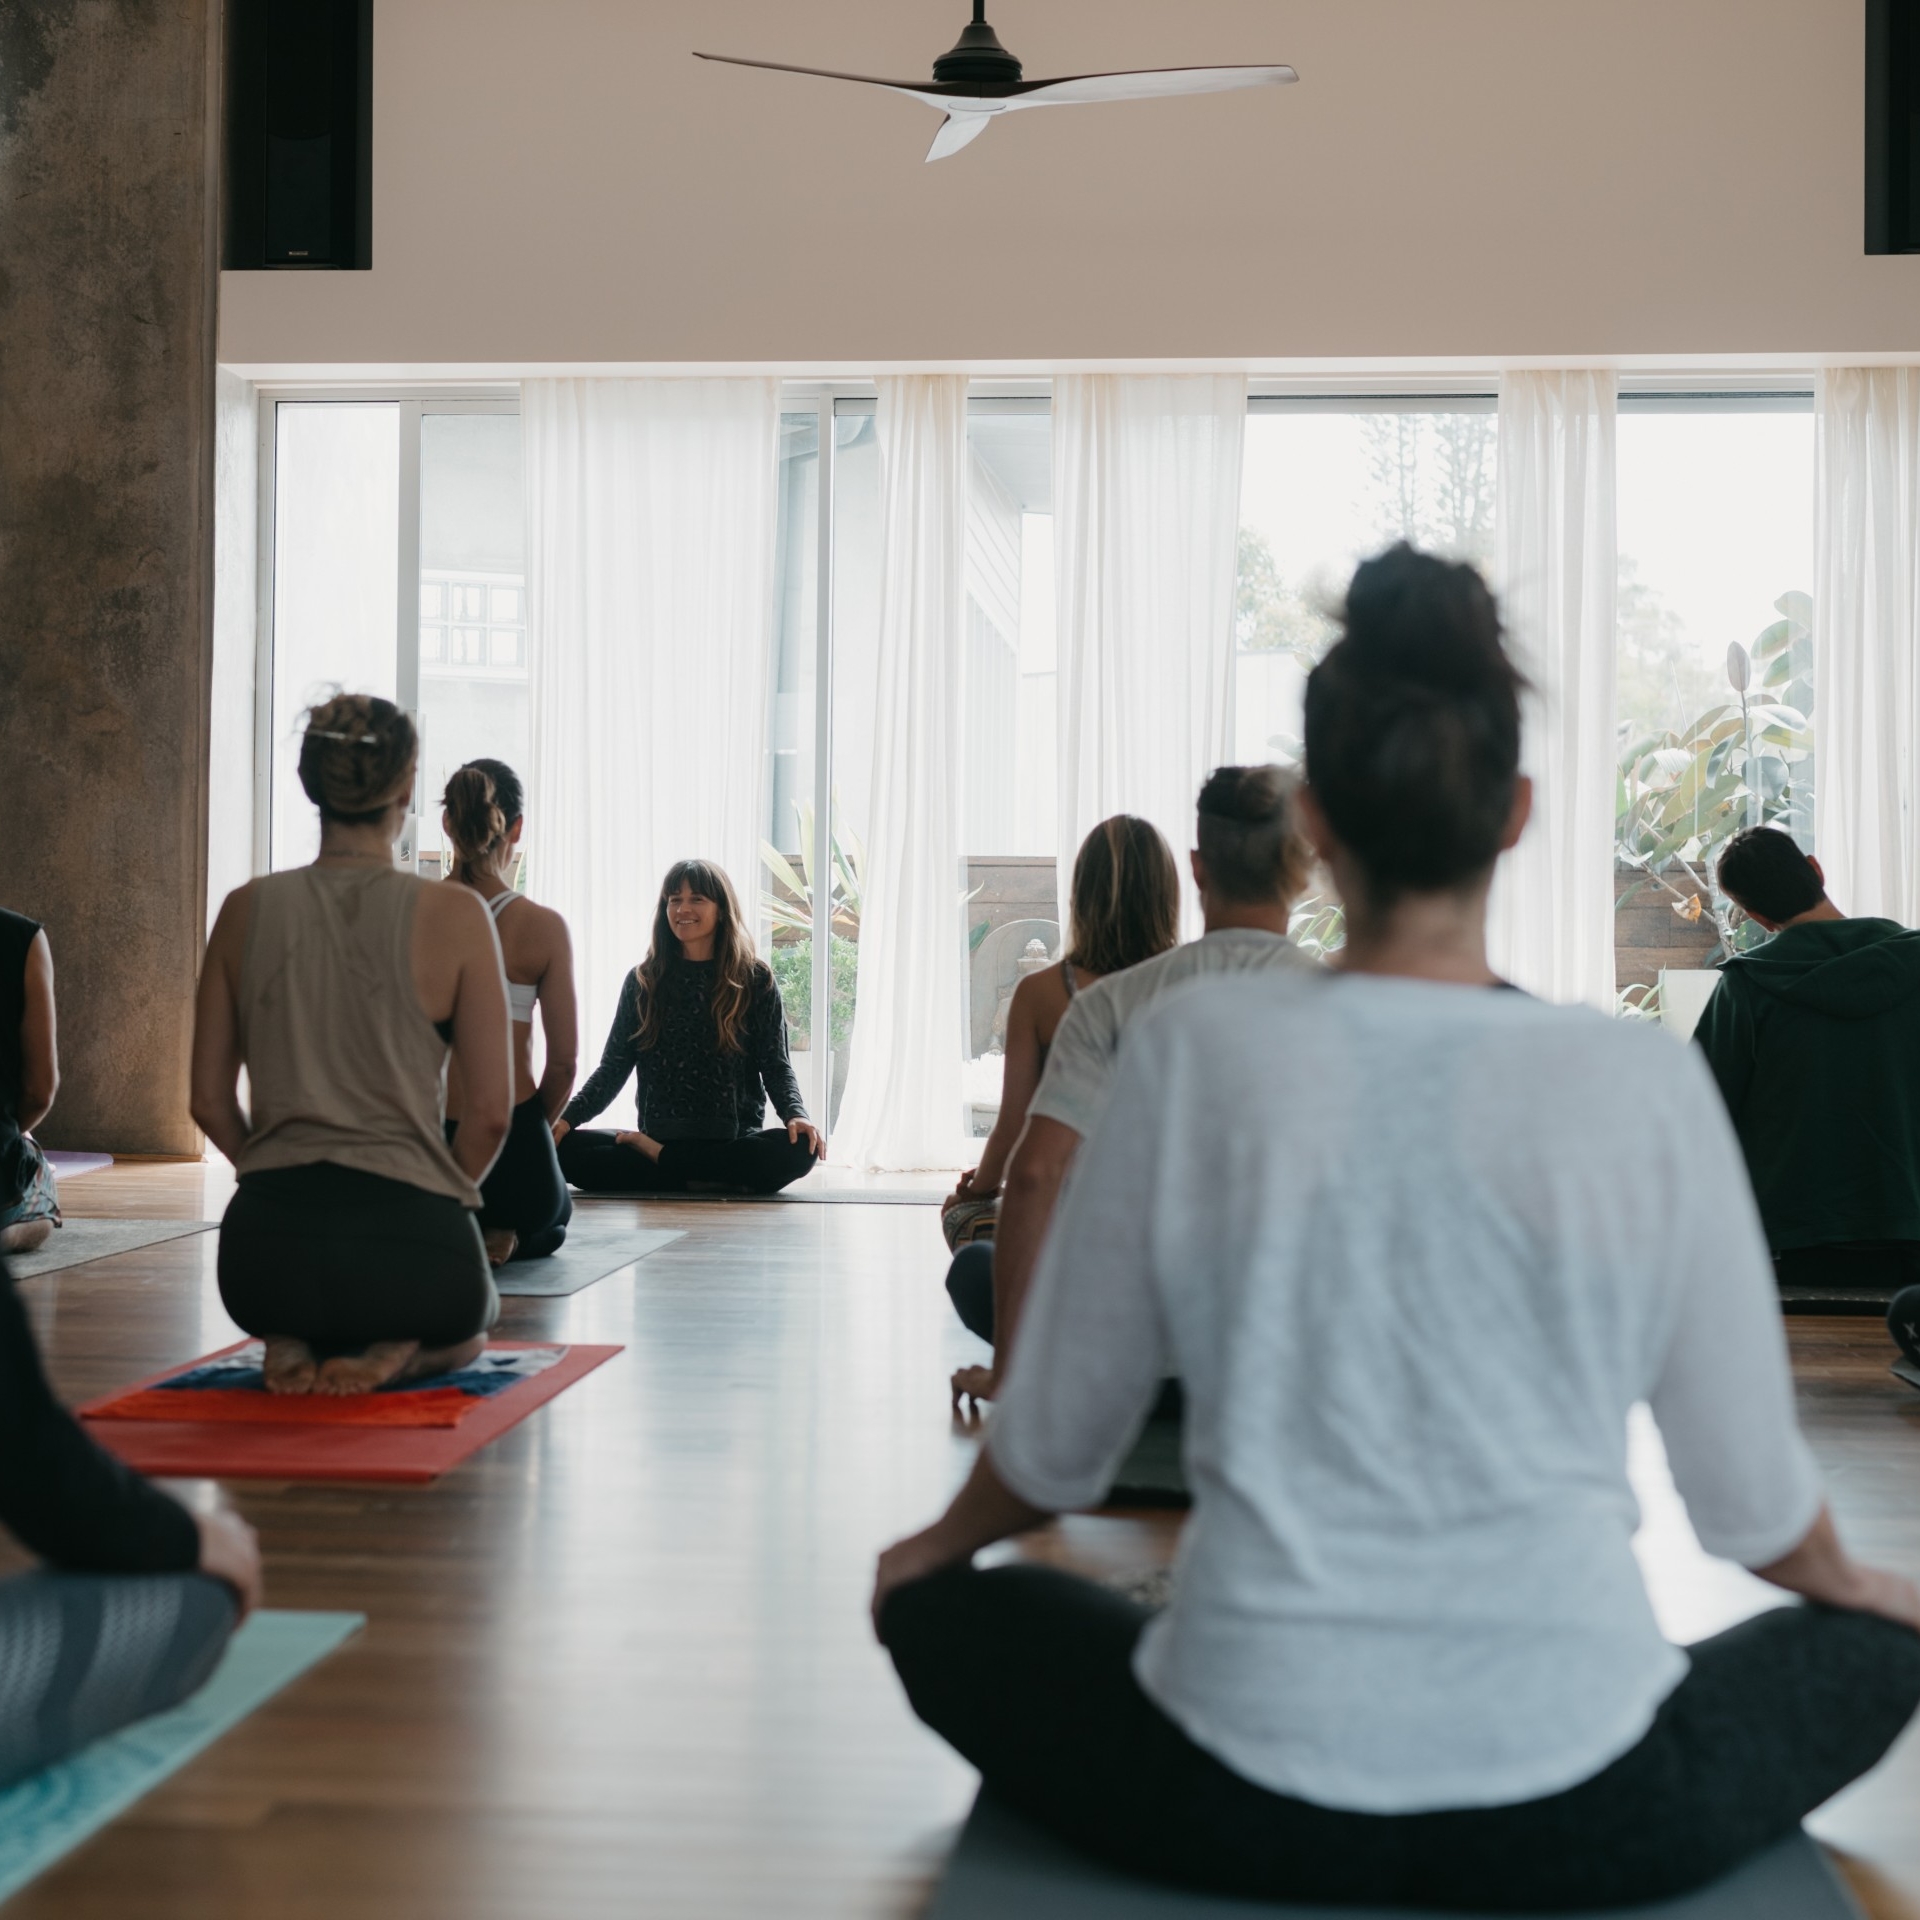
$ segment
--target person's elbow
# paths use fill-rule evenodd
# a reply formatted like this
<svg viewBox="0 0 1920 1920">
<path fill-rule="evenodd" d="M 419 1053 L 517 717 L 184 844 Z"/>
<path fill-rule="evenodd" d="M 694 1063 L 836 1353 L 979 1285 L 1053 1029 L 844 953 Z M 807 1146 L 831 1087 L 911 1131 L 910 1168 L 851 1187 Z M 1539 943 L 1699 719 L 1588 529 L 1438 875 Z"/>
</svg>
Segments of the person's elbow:
<svg viewBox="0 0 1920 1920">
<path fill-rule="evenodd" d="M 578 1056 L 573 1053 L 548 1054 L 543 1077 L 548 1086 L 564 1086 L 571 1088 L 575 1081 L 578 1067 Z"/>
<path fill-rule="evenodd" d="M 57 1065 L 49 1062 L 37 1065 L 30 1063 L 23 1071 L 18 1108 L 23 1115 L 31 1114 L 36 1121 L 50 1111 L 58 1094 L 60 1079 Z"/>
</svg>

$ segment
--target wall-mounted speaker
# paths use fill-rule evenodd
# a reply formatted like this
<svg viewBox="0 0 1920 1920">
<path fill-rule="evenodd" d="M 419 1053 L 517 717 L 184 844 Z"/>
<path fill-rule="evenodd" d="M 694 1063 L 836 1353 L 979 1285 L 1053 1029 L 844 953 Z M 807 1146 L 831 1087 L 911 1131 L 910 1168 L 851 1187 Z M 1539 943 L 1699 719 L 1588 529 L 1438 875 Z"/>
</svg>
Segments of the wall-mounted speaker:
<svg viewBox="0 0 1920 1920">
<path fill-rule="evenodd" d="M 1866 251 L 1870 254 L 1920 253 L 1920 0 L 1867 0 L 1866 45 Z"/>
<path fill-rule="evenodd" d="M 372 149 L 372 0 L 228 0 L 226 19 L 225 233 L 222 264 L 237 269 L 366 269 L 371 267 Z"/>
</svg>

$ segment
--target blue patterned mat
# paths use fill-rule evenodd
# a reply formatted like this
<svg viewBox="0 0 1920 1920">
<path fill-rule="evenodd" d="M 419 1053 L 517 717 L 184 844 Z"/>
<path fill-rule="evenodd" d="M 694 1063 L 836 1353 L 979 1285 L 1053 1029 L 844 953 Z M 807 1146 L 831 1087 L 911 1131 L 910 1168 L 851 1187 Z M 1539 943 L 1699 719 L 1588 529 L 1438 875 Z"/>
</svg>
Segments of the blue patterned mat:
<svg viewBox="0 0 1920 1920">
<path fill-rule="evenodd" d="M 244 1623 L 207 1685 L 181 1706 L 133 1725 L 0 1794 L 0 1901 L 8 1898 L 120 1814 L 364 1626 L 365 1615 L 350 1613 L 261 1611 Z"/>
</svg>

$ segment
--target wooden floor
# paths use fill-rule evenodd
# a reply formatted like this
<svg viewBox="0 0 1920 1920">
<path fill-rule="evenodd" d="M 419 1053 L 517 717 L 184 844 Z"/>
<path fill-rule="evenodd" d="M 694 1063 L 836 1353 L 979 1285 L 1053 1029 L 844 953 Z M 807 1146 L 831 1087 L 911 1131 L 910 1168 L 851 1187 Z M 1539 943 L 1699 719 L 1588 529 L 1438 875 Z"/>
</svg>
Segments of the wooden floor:
<svg viewBox="0 0 1920 1920">
<path fill-rule="evenodd" d="M 492 1920 L 492 1916 L 911 1916 L 919 1913 L 973 1785 L 969 1771 L 912 1721 L 864 1618 L 871 1563 L 879 1546 L 930 1515 L 967 1468 L 975 1442 L 948 1410 L 945 1375 L 982 1351 L 953 1321 L 939 1285 L 944 1249 L 930 1208 L 649 1203 L 647 1224 L 686 1228 L 683 1240 L 573 1299 L 505 1301 L 504 1336 L 623 1342 L 627 1351 L 437 1485 L 418 1489 L 191 1483 L 191 1501 L 230 1500 L 262 1533 L 273 1606 L 364 1610 L 370 1628 L 17 1900 L 8 1920 L 192 1916 L 192 1920 Z M 1920 1575 L 1920 1397 L 1887 1373 L 1890 1346 L 1873 1321 L 1791 1323 L 1805 1418 L 1845 1531 L 1860 1549 Z M 73 1401 L 230 1341 L 206 1234 L 20 1283 L 60 1391 Z M 1920 1741 L 1910 1735 L 1880 1772 L 1823 1811 L 1816 1822 L 1878 1920 L 1920 1920 Z M 1765 1591 L 1695 1547 L 1648 1430 L 1635 1434 L 1635 1466 L 1647 1514 L 1641 1549 L 1667 1630 L 1691 1638 L 1752 1611 Z M 124 1164 L 63 1187 L 70 1214 L 216 1219 L 231 1189 L 224 1168 Z M 1129 1572 L 1171 1557 L 1172 1524 L 1142 1516 L 1075 1518 L 1033 1541 L 1031 1552 L 1087 1570 Z"/>
</svg>

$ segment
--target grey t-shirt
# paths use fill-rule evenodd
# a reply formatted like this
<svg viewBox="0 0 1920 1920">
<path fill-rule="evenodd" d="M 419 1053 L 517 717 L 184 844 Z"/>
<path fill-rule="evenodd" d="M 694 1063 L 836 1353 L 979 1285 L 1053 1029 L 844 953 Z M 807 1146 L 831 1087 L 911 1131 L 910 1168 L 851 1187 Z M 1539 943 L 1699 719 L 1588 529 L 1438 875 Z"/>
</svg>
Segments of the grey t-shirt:
<svg viewBox="0 0 1920 1920">
<path fill-rule="evenodd" d="M 1151 1008 L 1128 1033 L 1106 1113 L 1085 1142 L 1034 1281 L 988 1437 L 998 1475 L 1022 1499 L 1055 1512 L 1098 1503 L 1167 1373 L 1186 1386 L 1185 1464 L 1196 1495 L 1172 1605 L 1146 1629 L 1134 1659 L 1141 1686 L 1193 1739 L 1251 1782 L 1328 1806 L 1379 1813 L 1530 1801 L 1586 1780 L 1638 1741 L 1687 1665 L 1657 1626 L 1631 1547 L 1639 1513 L 1626 1470 L 1629 1410 L 1650 1402 L 1679 1492 L 1706 1551 L 1755 1567 L 1789 1552 L 1817 1518 L 1822 1488 L 1798 1426 L 1770 1260 L 1737 1142 L 1703 1059 L 1661 1032 L 1510 994 L 1397 979 L 1270 974 L 1190 983 Z"/>
<path fill-rule="evenodd" d="M 1208 975 L 1285 968 L 1313 969 L 1313 964 L 1286 937 L 1257 929 L 1232 928 L 1210 933 L 1131 968 L 1108 976 L 1078 994 L 1057 1028 L 1041 1079 L 1028 1111 L 1052 1119 L 1086 1138 L 1104 1107 L 1122 1038 L 1130 1021 L 1153 1000 L 1181 983 Z"/>
</svg>

